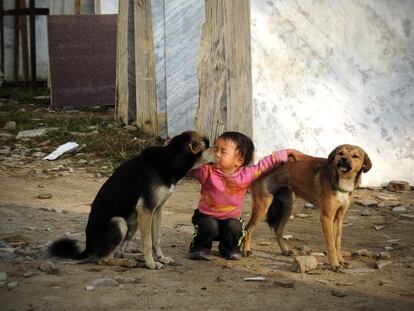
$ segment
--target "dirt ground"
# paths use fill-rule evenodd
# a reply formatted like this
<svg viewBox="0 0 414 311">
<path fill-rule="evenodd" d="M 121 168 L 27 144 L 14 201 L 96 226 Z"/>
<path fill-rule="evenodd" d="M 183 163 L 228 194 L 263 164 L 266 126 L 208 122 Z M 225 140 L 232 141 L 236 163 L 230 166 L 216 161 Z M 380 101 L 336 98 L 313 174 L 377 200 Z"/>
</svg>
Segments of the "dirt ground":
<svg viewBox="0 0 414 311">
<path fill-rule="evenodd" d="M 0 310 L 257 310 L 414 310 L 414 229 L 412 216 L 414 212 L 414 192 L 396 193 L 381 189 L 361 189 L 355 192 L 355 201 L 348 210 L 345 222 L 343 246 L 352 265 L 347 273 L 335 273 L 329 270 L 326 257 L 318 256 L 319 268 L 304 274 L 291 272 L 293 257 L 282 257 L 272 233 L 265 223 L 261 223 L 254 236 L 252 245 L 254 256 L 236 261 L 228 261 L 218 256 L 216 243 L 210 261 L 193 261 L 188 258 L 188 249 L 192 236 L 191 216 L 198 200 L 198 184 L 187 178 L 178 184 L 176 191 L 166 204 L 163 211 L 163 247 L 165 255 L 174 257 L 178 264 L 154 272 L 144 268 L 125 269 L 87 264 L 77 264 L 72 261 L 49 258 L 44 250 L 50 241 L 67 234 L 84 242 L 84 230 L 91 202 L 106 177 L 99 177 L 85 169 L 76 169 L 61 176 L 43 176 L 32 174 L 33 171 L 59 165 L 59 160 L 52 162 L 38 160 L 25 167 L 2 166 L 0 174 Z M 287 226 L 284 234 L 294 236 L 288 242 L 295 252 L 320 253 L 325 251 L 320 228 L 318 210 L 305 208 L 303 201 L 296 200 L 292 219 Z M 243 218 L 248 221 L 250 200 L 248 195 L 244 208 Z M 90 288 L 95 280 L 106 277 L 112 280 Z M 131 253 L 140 249 L 138 239 L 130 248 Z M 244 278 L 263 276 L 263 281 L 248 281 Z M 399 213 L 392 210 L 401 205 L 405 211 Z M 350 255 L 359 250 L 360 255 Z"/>
</svg>

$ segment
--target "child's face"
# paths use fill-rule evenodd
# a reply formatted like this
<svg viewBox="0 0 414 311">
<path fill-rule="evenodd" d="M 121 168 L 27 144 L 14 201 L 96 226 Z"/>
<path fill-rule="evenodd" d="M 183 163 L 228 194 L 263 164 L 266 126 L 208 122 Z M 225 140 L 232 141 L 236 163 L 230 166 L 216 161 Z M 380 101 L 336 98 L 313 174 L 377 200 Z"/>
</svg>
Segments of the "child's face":
<svg viewBox="0 0 414 311">
<path fill-rule="evenodd" d="M 224 172 L 231 173 L 235 172 L 238 168 L 242 166 L 244 160 L 236 149 L 236 145 L 233 141 L 221 139 L 220 138 L 215 141 L 214 146 L 214 150 L 216 166 L 218 168 Z"/>
</svg>

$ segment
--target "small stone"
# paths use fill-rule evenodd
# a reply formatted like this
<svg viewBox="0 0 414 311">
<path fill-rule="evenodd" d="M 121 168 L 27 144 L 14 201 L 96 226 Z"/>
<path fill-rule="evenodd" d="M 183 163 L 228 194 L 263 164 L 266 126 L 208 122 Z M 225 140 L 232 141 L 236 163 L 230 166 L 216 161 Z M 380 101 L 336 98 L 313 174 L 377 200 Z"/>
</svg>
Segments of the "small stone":
<svg viewBox="0 0 414 311">
<path fill-rule="evenodd" d="M 90 291 L 94 289 L 95 287 L 91 285 L 87 285 L 86 288 L 87 291 Z"/>
<path fill-rule="evenodd" d="M 297 214 L 296 217 L 301 218 L 307 218 L 311 216 L 307 214 L 306 214 Z"/>
<path fill-rule="evenodd" d="M 379 260 L 375 262 L 375 264 L 376 268 L 380 270 L 384 268 L 386 266 L 392 263 L 391 261 L 381 260 Z"/>
<path fill-rule="evenodd" d="M 51 274 L 55 274 L 59 271 L 58 270 L 52 262 L 48 261 L 45 261 L 47 262 L 43 262 L 39 267 L 39 270 L 46 273 Z"/>
<path fill-rule="evenodd" d="M 42 158 L 46 156 L 46 153 L 42 152 L 34 152 L 36 153 L 32 154 L 33 157 L 38 158 Z"/>
<path fill-rule="evenodd" d="M 363 206 L 368 207 L 374 207 L 378 205 L 378 201 L 377 200 L 369 199 L 362 199 L 355 202 Z"/>
<path fill-rule="evenodd" d="M 271 242 L 259 242 L 258 245 L 261 246 L 270 246 L 271 244 Z"/>
<path fill-rule="evenodd" d="M 296 256 L 294 259 L 292 266 L 292 271 L 297 272 L 303 273 L 309 271 L 316 269 L 318 265 L 317 260 L 314 256 Z"/>
<path fill-rule="evenodd" d="M 16 129 L 16 122 L 14 121 L 8 121 L 4 127 L 2 128 L 7 131 L 14 130 Z"/>
<path fill-rule="evenodd" d="M 301 245 L 303 246 L 299 246 L 298 248 L 300 252 L 302 255 L 306 255 L 310 253 L 311 252 L 311 248 L 307 245 Z"/>
<path fill-rule="evenodd" d="M 404 206 L 396 206 L 398 207 L 394 207 L 392 210 L 392 212 L 398 213 L 401 212 L 406 212 L 406 207 Z"/>
<path fill-rule="evenodd" d="M 34 275 L 34 272 L 32 271 L 29 271 L 25 272 L 23 276 L 26 278 L 28 278 Z"/>
<path fill-rule="evenodd" d="M 3 282 L 7 280 L 7 273 L 5 272 L 0 272 L 0 282 Z"/>
<path fill-rule="evenodd" d="M 314 205 L 308 202 L 307 201 L 304 205 L 305 208 L 312 209 L 314 208 Z"/>
<path fill-rule="evenodd" d="M 394 250 L 394 247 L 389 246 L 385 246 L 384 248 L 387 252 L 388 251 Z"/>
<path fill-rule="evenodd" d="M 378 225 L 374 225 L 375 230 L 379 231 L 380 230 L 384 229 L 385 227 L 386 226 Z"/>
<path fill-rule="evenodd" d="M 409 183 L 405 181 L 401 181 L 393 180 L 394 181 L 390 181 L 387 187 L 387 190 L 396 192 L 401 191 L 410 191 L 410 185 Z"/>
<path fill-rule="evenodd" d="M 327 256 L 323 253 L 319 252 L 314 252 L 310 254 L 311 256 L 318 257 L 323 257 Z"/>
<path fill-rule="evenodd" d="M 371 214 L 371 213 L 368 209 L 364 209 L 361 213 L 362 216 L 370 216 Z"/>
<path fill-rule="evenodd" d="M 348 295 L 344 292 L 339 290 L 333 289 L 335 290 L 331 290 L 332 295 L 338 297 L 345 297 Z"/>
<path fill-rule="evenodd" d="M 266 278 L 261 276 L 257 276 L 255 277 L 248 277 L 244 278 L 244 281 L 255 281 L 262 282 L 266 280 Z"/>
<path fill-rule="evenodd" d="M 379 258 L 382 259 L 386 260 L 391 259 L 391 254 L 388 252 L 380 252 L 379 254 Z"/>
<path fill-rule="evenodd" d="M 277 280 L 272 283 L 274 284 L 284 288 L 291 288 L 295 287 L 295 282 L 289 281 L 279 281 Z"/>
<path fill-rule="evenodd" d="M 11 289 L 17 286 L 18 284 L 18 282 L 16 281 L 12 282 L 11 282 L 7 284 L 7 286 L 10 290 Z"/>
<path fill-rule="evenodd" d="M 92 284 L 95 288 L 98 287 L 107 287 L 118 286 L 119 284 L 118 282 L 111 278 L 107 277 L 102 277 L 104 278 L 99 278 L 94 280 L 92 283 Z"/>
<path fill-rule="evenodd" d="M 52 194 L 44 193 L 40 194 L 36 197 L 39 199 L 50 199 L 52 198 Z"/>
<path fill-rule="evenodd" d="M 283 235 L 283 239 L 286 240 L 291 240 L 293 237 L 293 235 Z"/>
<path fill-rule="evenodd" d="M 414 219 L 414 215 L 412 214 L 400 214 L 399 216 L 403 218 L 412 220 Z"/>
<path fill-rule="evenodd" d="M 353 250 L 352 255 L 363 256 L 372 257 L 372 252 L 371 252 L 366 249 L 361 249 L 359 250 L 354 251 Z"/>
</svg>

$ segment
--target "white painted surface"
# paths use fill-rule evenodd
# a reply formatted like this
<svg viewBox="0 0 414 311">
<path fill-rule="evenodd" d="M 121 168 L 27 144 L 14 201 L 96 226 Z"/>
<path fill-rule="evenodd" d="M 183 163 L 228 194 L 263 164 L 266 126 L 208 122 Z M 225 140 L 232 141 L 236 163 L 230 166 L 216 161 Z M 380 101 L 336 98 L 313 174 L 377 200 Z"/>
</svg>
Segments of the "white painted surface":
<svg viewBox="0 0 414 311">
<path fill-rule="evenodd" d="M 333 148 L 344 143 L 359 145 L 368 153 L 373 163 L 373 169 L 362 177 L 363 185 L 382 185 L 393 179 L 407 180 L 414 185 L 414 44 L 413 36 L 414 1 L 361 0 L 321 1 L 303 0 L 299 1 L 251 0 L 251 15 L 253 87 L 254 140 L 260 157 L 276 149 L 291 147 L 313 155 L 326 157 Z"/>
<path fill-rule="evenodd" d="M 168 134 L 171 137 L 184 131 L 195 129 L 195 124 L 194 119 L 198 102 L 198 84 L 197 75 L 198 53 L 200 42 L 201 27 L 204 20 L 204 0 L 170 0 L 165 1 L 166 61 L 166 85 L 168 129 Z"/>
</svg>

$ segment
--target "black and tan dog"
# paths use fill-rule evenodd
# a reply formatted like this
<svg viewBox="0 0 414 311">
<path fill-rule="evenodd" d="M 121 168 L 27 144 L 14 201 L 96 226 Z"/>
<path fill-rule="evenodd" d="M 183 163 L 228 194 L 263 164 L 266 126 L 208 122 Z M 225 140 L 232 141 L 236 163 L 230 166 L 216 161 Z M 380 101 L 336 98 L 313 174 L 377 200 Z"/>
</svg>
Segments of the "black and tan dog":
<svg viewBox="0 0 414 311">
<path fill-rule="evenodd" d="M 327 250 L 328 259 L 332 269 L 336 272 L 346 264 L 341 254 L 341 242 L 343 222 L 346 210 L 350 204 L 352 191 L 360 184 L 361 174 L 370 171 L 372 164 L 369 157 L 362 148 L 351 145 L 340 145 L 331 152 L 327 159 L 308 156 L 302 161 L 290 161 L 285 165 L 280 166 L 256 181 L 252 186 L 252 206 L 251 217 L 246 228 L 247 232 L 244 242 L 242 252 L 244 256 L 249 256 L 251 252 L 250 244 L 253 232 L 258 223 L 267 215 L 267 222 L 274 232 L 283 255 L 293 254 L 287 247 L 283 239 L 283 230 L 291 215 L 293 199 L 293 193 L 320 208 L 320 219 Z"/>
<path fill-rule="evenodd" d="M 192 131 L 187 131 L 171 139 L 167 145 L 162 147 L 152 147 L 145 149 L 142 153 L 119 166 L 101 188 L 92 204 L 91 210 L 86 228 L 86 247 L 84 251 L 80 251 L 75 240 L 69 239 L 56 240 L 49 248 L 50 254 L 56 256 L 77 259 L 93 258 L 101 265 L 116 265 L 130 267 L 138 266 L 138 262 L 134 257 L 122 258 L 127 243 L 135 234 L 139 226 L 140 230 L 145 264 L 149 269 L 160 269 L 165 264 L 175 263 L 172 258 L 164 256 L 160 244 L 161 208 L 172 192 L 176 183 L 190 170 L 201 156 L 204 150 L 209 147 L 208 139 Z M 154 262 L 153 251 L 158 260 Z"/>
</svg>

